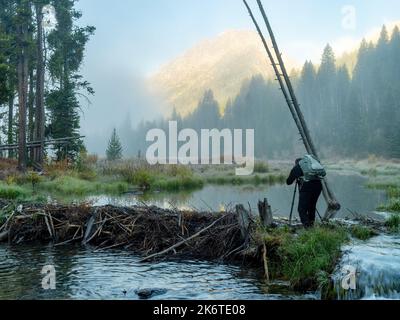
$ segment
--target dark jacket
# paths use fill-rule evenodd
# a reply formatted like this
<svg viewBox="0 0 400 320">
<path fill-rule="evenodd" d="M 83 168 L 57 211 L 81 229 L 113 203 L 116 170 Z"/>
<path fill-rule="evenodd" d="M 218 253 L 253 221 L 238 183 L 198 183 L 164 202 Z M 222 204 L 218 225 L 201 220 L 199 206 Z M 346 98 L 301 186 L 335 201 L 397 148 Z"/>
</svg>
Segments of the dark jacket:
<svg viewBox="0 0 400 320">
<path fill-rule="evenodd" d="M 287 180 L 287 185 L 292 185 L 296 180 L 300 180 L 299 181 L 300 192 L 320 192 L 322 189 L 322 184 L 320 180 L 305 182 L 301 179 L 304 175 L 304 174 L 299 164 L 292 169 L 290 174 Z"/>
</svg>

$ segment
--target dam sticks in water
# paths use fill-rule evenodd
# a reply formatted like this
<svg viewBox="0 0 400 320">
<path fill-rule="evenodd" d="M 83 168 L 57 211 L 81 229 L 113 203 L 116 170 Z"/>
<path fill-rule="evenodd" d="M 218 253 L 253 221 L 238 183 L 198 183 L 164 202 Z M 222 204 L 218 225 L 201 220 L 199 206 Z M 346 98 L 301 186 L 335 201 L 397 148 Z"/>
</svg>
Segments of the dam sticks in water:
<svg viewBox="0 0 400 320">
<path fill-rule="evenodd" d="M 94 246 L 96 250 L 103 250 L 109 248 L 124 248 L 145 257 L 168 249 L 169 256 L 208 259 L 223 259 L 228 258 L 232 259 L 235 255 L 230 253 L 243 245 L 240 228 L 237 217 L 234 213 L 201 213 L 186 211 L 176 211 L 144 206 L 126 207 L 105 206 L 101 207 L 93 207 L 86 204 L 76 205 L 23 205 L 7 204 L 2 209 L 4 218 L 0 227 L 0 241 L 17 244 L 37 242 L 52 243 L 56 246 L 78 243 Z M 177 248 L 167 249 L 175 245 Z"/>
</svg>

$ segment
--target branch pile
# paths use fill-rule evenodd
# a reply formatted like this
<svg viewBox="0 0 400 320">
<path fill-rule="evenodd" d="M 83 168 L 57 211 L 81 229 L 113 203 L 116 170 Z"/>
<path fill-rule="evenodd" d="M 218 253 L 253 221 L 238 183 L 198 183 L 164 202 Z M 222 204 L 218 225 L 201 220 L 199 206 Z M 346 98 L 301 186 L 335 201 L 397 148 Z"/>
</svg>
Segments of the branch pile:
<svg viewBox="0 0 400 320">
<path fill-rule="evenodd" d="M 137 206 L 133 207 L 117 207 L 113 206 L 93 207 L 85 204 L 64 206 L 58 205 L 3 205 L 3 218 L 0 224 L 0 241 L 7 241 L 11 244 L 17 244 L 35 242 L 53 243 L 58 246 L 74 243 L 93 246 L 95 250 L 103 250 L 113 248 L 124 248 L 146 257 L 145 260 L 166 256 L 187 257 L 207 259 L 233 259 L 243 245 L 240 226 L 236 214 L 227 212 L 221 213 L 202 213 L 187 211 L 166 210 L 154 207 Z"/>
</svg>

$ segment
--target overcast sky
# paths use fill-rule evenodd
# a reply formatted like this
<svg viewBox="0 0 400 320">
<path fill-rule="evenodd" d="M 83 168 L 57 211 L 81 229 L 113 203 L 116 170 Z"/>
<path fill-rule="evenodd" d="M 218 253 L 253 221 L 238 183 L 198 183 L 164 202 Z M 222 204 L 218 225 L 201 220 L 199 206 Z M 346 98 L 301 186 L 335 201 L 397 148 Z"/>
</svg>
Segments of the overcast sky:
<svg viewBox="0 0 400 320">
<path fill-rule="evenodd" d="M 93 25 L 98 29 L 88 45 L 84 66 L 82 71 L 86 79 L 91 82 L 96 92 L 96 96 L 91 98 L 92 104 L 86 111 L 82 124 L 82 134 L 93 135 L 105 131 L 109 131 L 124 120 L 129 112 L 134 124 L 142 119 L 160 115 L 160 103 L 148 97 L 143 80 L 158 68 L 202 40 L 213 37 L 226 30 L 239 29 L 255 30 L 241 0 L 79 0 L 78 7 L 84 15 L 79 23 Z M 320 0 L 263 0 L 264 5 L 281 47 L 288 55 L 302 63 L 306 59 L 317 60 L 325 43 L 330 42 L 339 53 L 361 41 L 362 37 L 388 22 L 400 20 L 400 0 L 336 0 L 332 1 Z M 355 21 L 344 20 L 346 11 L 347 15 L 355 9 Z M 255 9 L 256 0 L 248 0 Z M 103 125 L 106 118 L 108 125 Z"/>
</svg>

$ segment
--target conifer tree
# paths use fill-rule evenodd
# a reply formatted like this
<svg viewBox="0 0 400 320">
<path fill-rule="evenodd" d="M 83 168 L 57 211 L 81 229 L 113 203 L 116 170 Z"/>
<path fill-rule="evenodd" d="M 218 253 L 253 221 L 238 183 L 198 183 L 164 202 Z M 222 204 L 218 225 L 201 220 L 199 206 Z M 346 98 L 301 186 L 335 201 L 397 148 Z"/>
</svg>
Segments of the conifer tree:
<svg viewBox="0 0 400 320">
<path fill-rule="evenodd" d="M 110 161 L 120 160 L 122 157 L 122 151 L 123 151 L 119 137 L 117 134 L 116 129 L 114 129 L 109 142 L 108 147 L 106 151 L 107 159 Z"/>
</svg>

